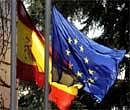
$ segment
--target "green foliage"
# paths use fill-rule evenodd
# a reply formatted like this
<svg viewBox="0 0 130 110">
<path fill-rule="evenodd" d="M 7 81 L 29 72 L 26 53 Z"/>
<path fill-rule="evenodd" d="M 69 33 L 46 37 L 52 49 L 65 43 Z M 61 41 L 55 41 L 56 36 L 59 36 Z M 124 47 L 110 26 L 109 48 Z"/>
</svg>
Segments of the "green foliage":
<svg viewBox="0 0 130 110">
<path fill-rule="evenodd" d="M 19 110 L 20 109 L 32 110 L 30 109 L 34 110 L 38 109 L 36 110 L 42 110 L 44 106 L 43 107 L 44 103 L 43 105 L 44 99 L 44 93 L 42 88 L 38 88 L 35 84 L 34 82 L 26 81 L 20 81 L 19 85 L 19 89 L 18 92 L 19 90 L 18 97 L 19 101 L 18 99 Z"/>
<path fill-rule="evenodd" d="M 40 31 L 44 31 L 45 18 L 44 11 L 45 6 L 44 3 L 45 5 L 44 0 L 24 0 L 24 3 L 30 6 L 28 6 L 28 11 L 30 16 L 32 20 L 34 25 L 36 25 L 37 29 L 38 27 Z"/>
</svg>

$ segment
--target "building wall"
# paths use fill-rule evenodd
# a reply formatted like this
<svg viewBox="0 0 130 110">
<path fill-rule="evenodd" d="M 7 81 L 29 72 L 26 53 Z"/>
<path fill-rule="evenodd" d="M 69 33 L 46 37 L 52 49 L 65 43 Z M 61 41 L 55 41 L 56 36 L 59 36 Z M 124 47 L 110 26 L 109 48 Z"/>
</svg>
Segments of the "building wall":
<svg viewBox="0 0 130 110">
<path fill-rule="evenodd" d="M 7 110 L 9 109 L 10 101 L 10 66 L 11 68 L 10 63 L 10 0 L 0 0 L 0 110 Z"/>
</svg>

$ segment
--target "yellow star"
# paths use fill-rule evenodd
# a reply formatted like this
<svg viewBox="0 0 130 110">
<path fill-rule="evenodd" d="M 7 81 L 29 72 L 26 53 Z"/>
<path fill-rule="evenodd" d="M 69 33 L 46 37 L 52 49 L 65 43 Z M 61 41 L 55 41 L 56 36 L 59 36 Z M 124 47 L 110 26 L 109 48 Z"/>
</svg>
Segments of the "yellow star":
<svg viewBox="0 0 130 110">
<path fill-rule="evenodd" d="M 88 64 L 88 58 L 86 56 L 84 59 L 84 63 L 87 64 Z"/>
<path fill-rule="evenodd" d="M 78 42 L 78 39 L 76 37 L 74 40 L 74 41 L 75 46 Z"/>
<path fill-rule="evenodd" d="M 72 69 L 73 65 L 70 61 L 69 64 L 69 69 Z"/>
<path fill-rule="evenodd" d="M 88 70 L 89 74 L 93 75 L 94 73 L 94 71 L 90 69 Z"/>
<path fill-rule="evenodd" d="M 71 37 L 70 36 L 68 39 L 68 43 L 70 43 L 71 45 L 72 41 Z"/>
<path fill-rule="evenodd" d="M 68 48 L 67 50 L 64 51 L 66 51 L 66 55 L 69 56 L 71 52 L 70 51 Z"/>
<path fill-rule="evenodd" d="M 95 80 L 91 78 L 90 77 L 87 81 L 89 82 L 87 83 L 94 84 L 95 82 Z"/>
<path fill-rule="evenodd" d="M 84 48 L 81 44 L 80 49 L 80 51 L 83 52 L 84 50 Z"/>
<path fill-rule="evenodd" d="M 76 74 L 77 76 L 78 77 L 82 77 L 82 73 L 79 71 L 78 70 Z"/>
</svg>

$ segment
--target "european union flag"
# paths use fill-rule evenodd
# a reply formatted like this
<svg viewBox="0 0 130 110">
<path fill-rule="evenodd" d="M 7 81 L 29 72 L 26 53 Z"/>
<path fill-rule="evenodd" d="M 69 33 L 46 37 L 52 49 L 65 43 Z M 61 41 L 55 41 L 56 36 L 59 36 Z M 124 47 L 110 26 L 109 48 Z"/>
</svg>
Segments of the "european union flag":
<svg viewBox="0 0 130 110">
<path fill-rule="evenodd" d="M 55 57 L 53 60 L 54 64 L 58 65 L 61 69 L 68 70 L 72 71 L 71 72 L 70 74 L 72 74 L 76 76 L 78 80 L 84 84 L 84 90 L 89 93 L 94 97 L 96 98 L 96 100 L 100 102 L 113 84 L 117 77 L 118 69 L 118 65 L 119 63 L 122 59 L 126 51 L 122 50 L 117 50 L 106 47 L 97 43 L 92 40 L 91 40 L 82 33 L 68 21 L 64 18 L 60 12 L 54 7 L 53 6 L 52 15 L 52 39 L 53 57 Z"/>
</svg>

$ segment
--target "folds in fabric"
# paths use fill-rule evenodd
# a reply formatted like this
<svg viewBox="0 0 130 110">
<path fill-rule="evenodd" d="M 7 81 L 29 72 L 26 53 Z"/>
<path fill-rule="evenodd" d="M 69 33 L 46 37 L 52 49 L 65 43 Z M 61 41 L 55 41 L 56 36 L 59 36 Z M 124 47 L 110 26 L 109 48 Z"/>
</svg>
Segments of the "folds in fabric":
<svg viewBox="0 0 130 110">
<path fill-rule="evenodd" d="M 82 33 L 68 21 L 64 18 L 62 14 L 55 8 L 57 7 L 53 7 L 52 12 L 52 54 L 54 58 L 53 61 L 57 67 L 61 70 L 70 71 L 80 82 L 84 84 L 84 90 L 92 95 L 96 101 L 101 102 L 111 86 L 113 85 L 115 80 L 116 80 L 118 72 L 118 67 L 119 63 L 122 59 L 125 53 L 125 50 L 117 50 L 106 47 L 95 42 L 87 37 Z M 67 62 L 68 66 L 67 64 L 63 62 Z"/>
<path fill-rule="evenodd" d="M 45 55 L 44 46 L 44 38 L 39 31 L 37 31 L 24 7 L 23 3 L 19 0 L 17 3 L 18 16 L 17 29 L 17 78 L 21 79 L 22 80 L 31 80 L 35 81 L 37 85 L 42 86 L 44 83 L 44 53 Z"/>
</svg>

